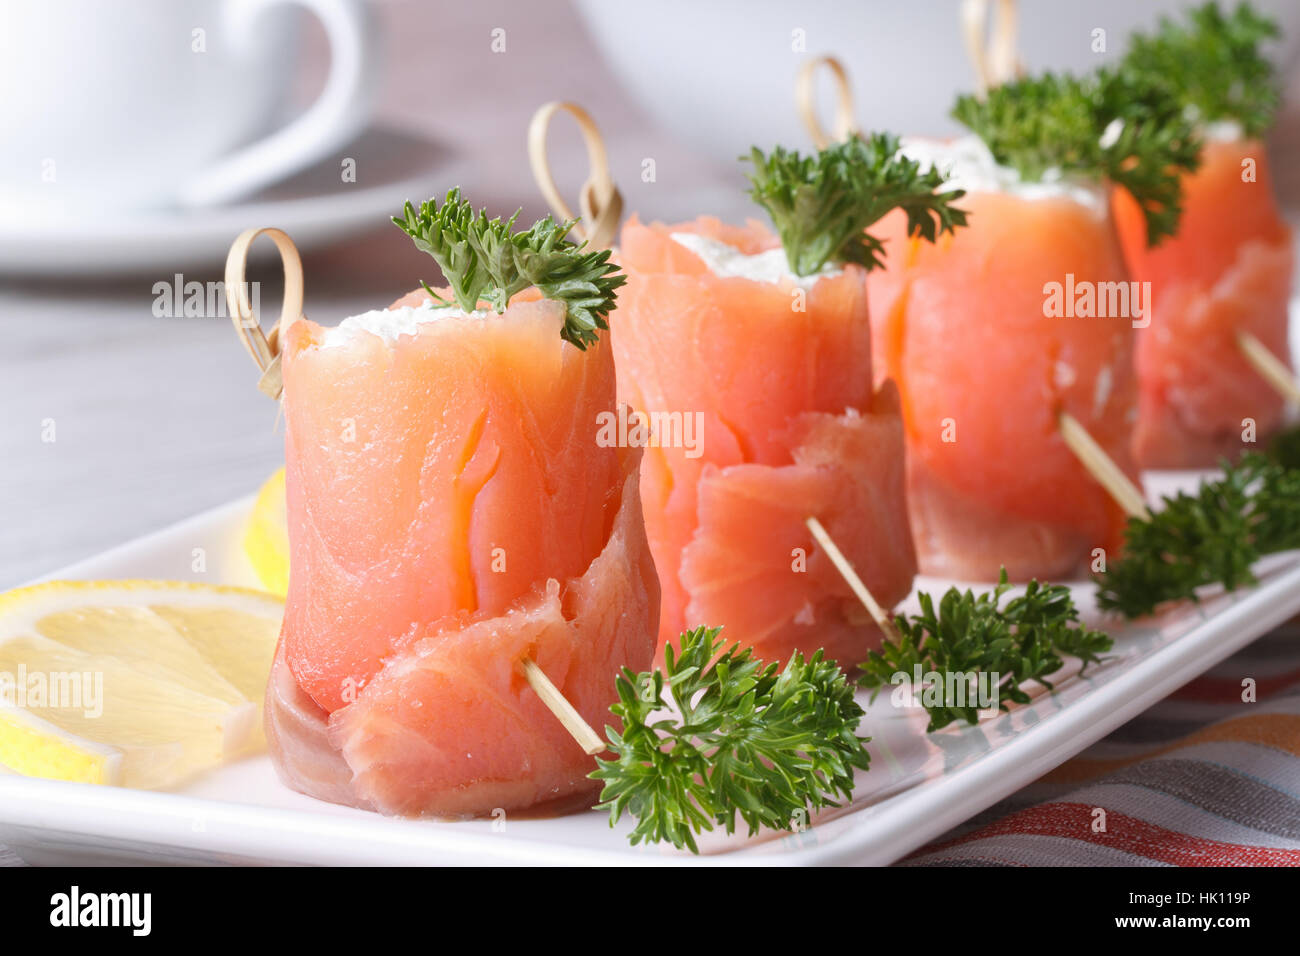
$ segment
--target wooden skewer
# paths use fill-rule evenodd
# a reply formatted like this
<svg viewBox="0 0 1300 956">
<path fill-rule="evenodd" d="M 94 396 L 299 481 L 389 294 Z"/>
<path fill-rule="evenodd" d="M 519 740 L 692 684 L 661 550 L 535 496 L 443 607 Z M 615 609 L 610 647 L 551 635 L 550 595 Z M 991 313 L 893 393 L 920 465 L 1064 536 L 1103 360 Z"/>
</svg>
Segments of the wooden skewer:
<svg viewBox="0 0 1300 956">
<path fill-rule="evenodd" d="M 236 238 L 228 254 L 225 277 L 225 292 L 232 321 L 242 343 L 262 373 L 257 387 L 275 400 L 282 399 L 283 385 L 280 370 L 280 344 L 289 325 L 301 317 L 304 292 L 303 272 L 299 253 L 290 237 L 279 229 L 266 227 L 246 230 Z M 280 318 L 269 334 L 264 333 L 253 310 L 245 281 L 247 255 L 254 240 L 263 233 L 272 239 L 280 253 L 285 274 L 285 291 Z M 601 753 L 607 748 L 603 740 L 583 719 L 579 713 L 531 658 L 524 657 L 515 664 L 540 699 L 589 755 Z"/>
<path fill-rule="evenodd" d="M 534 661 L 529 656 L 520 659 L 516 666 L 537 695 L 589 756 L 604 752 L 609 747 L 602 737 L 593 729 Z"/>
<path fill-rule="evenodd" d="M 1018 10 L 1016 0 L 998 0 L 998 15 L 997 28 L 990 42 L 990 77 L 995 85 L 1000 85 L 1009 81 L 1024 70 L 1018 55 Z"/>
<path fill-rule="evenodd" d="M 1287 400 L 1294 404 L 1300 405 L 1300 382 L 1283 361 L 1278 358 L 1252 333 L 1239 329 L 1236 333 L 1236 341 L 1243 355 L 1256 371 Z"/>
<path fill-rule="evenodd" d="M 239 235 L 230 248 L 225 268 L 225 293 L 231 318 L 242 343 L 262 373 L 257 387 L 271 398 L 280 399 L 282 391 L 279 345 L 289 325 L 303 315 L 304 284 L 301 260 L 296 246 L 287 234 L 275 227 L 250 228 Z M 253 314 L 246 281 L 246 261 L 251 244 L 263 233 L 272 239 L 280 253 L 284 275 L 284 294 L 280 317 L 268 335 L 263 332 L 257 316 Z"/>
<path fill-rule="evenodd" d="M 892 617 L 877 601 L 863 582 L 852 565 L 834 542 L 824 527 L 816 517 L 810 516 L 805 519 L 805 523 L 820 547 L 825 551 L 832 563 L 844 578 L 856 596 L 887 637 L 896 640 L 898 636 Z"/>
<path fill-rule="evenodd" d="M 1063 411 L 1058 414 L 1058 428 L 1066 444 L 1098 482 L 1104 487 L 1127 514 L 1147 520 L 1151 517 L 1142 492 L 1128 477 L 1092 437 L 1078 420 L 1068 413 Z"/>
<path fill-rule="evenodd" d="M 855 108 L 847 71 L 842 62 L 834 56 L 822 55 L 810 59 L 803 63 L 796 76 L 796 102 L 800 115 L 814 145 L 820 151 L 835 141 L 847 140 L 860 131 L 855 122 Z M 832 132 L 828 134 L 820 122 L 816 105 L 815 79 L 818 68 L 824 66 L 829 69 L 834 80 L 837 96 L 834 122 Z"/>
<path fill-rule="evenodd" d="M 596 248 L 609 248 L 613 243 L 622 217 L 623 201 L 610 172 L 605 143 L 596 123 L 587 111 L 575 103 L 554 101 L 545 104 L 536 111 L 530 123 L 528 134 L 528 152 L 532 171 L 539 189 L 558 217 L 566 220 L 576 218 L 556 186 L 549 164 L 546 147 L 549 123 L 557 112 L 566 111 L 576 119 L 586 144 L 590 170 L 579 196 L 580 222 L 573 228 L 580 238 Z"/>
<path fill-rule="evenodd" d="M 991 36 L 986 39 L 987 26 L 989 17 L 989 0 L 963 0 L 960 13 L 967 51 L 975 70 L 977 91 L 981 98 L 990 89 L 1008 81 L 1024 70 L 1017 53 L 1018 12 L 1015 0 L 998 0 L 997 19 Z"/>
</svg>

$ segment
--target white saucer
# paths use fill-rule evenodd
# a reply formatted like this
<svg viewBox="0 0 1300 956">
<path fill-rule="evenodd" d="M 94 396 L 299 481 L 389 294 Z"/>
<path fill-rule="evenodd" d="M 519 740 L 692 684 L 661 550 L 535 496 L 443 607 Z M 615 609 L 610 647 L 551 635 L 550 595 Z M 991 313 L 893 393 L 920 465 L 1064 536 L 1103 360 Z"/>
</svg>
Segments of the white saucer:
<svg viewBox="0 0 1300 956">
<path fill-rule="evenodd" d="M 276 226 L 288 232 L 303 252 L 329 244 L 351 234 L 375 228 L 400 211 L 405 200 L 419 201 L 446 190 L 454 181 L 452 152 L 417 135 L 373 125 L 333 156 L 238 203 L 206 209 L 163 209 L 82 222 L 0 222 L 0 275 L 40 277 L 97 276 L 127 272 L 198 270 L 219 271 L 233 237 L 250 226 Z M 356 182 L 342 182 L 341 163 L 345 157 L 356 160 Z"/>
</svg>

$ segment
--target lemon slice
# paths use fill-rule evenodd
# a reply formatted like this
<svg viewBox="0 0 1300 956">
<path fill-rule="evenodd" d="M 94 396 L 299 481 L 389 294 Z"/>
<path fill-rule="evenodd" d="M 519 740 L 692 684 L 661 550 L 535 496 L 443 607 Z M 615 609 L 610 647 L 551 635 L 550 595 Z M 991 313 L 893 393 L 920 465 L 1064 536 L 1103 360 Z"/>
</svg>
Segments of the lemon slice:
<svg viewBox="0 0 1300 956">
<path fill-rule="evenodd" d="M 283 467 L 272 475 L 261 488 L 249 518 L 244 537 L 244 548 L 261 583 L 269 591 L 283 597 L 287 592 L 289 573 L 289 546 L 287 528 L 285 494 L 285 473 Z"/>
<path fill-rule="evenodd" d="M 253 590 L 164 581 L 112 581 L 108 582 L 51 582 L 0 594 L 0 763 L 18 773 L 56 779 L 144 788 L 168 787 L 262 744 L 261 704 L 284 608 L 277 597 Z"/>
</svg>

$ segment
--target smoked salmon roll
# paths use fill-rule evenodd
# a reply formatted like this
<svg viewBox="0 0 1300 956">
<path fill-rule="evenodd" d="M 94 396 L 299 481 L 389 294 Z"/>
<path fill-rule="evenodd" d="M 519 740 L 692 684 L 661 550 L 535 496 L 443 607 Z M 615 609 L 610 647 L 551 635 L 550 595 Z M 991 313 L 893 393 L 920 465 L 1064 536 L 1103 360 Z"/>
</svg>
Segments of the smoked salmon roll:
<svg viewBox="0 0 1300 956">
<path fill-rule="evenodd" d="M 267 723 L 273 756 L 286 784 L 323 799 L 405 815 L 457 816 L 590 800 L 593 764 L 516 669 L 523 657 L 534 661 L 590 725 L 604 726 L 620 669 L 644 670 L 652 661 L 658 624 L 659 589 L 641 515 L 638 474 L 641 451 L 598 442 L 598 421 L 617 410 L 613 350 L 595 335 L 605 313 L 586 314 L 533 289 L 511 293 L 532 279 L 522 259 L 516 274 L 482 285 L 463 260 L 440 261 L 454 290 L 414 292 L 387 309 L 356 316 L 329 330 L 303 319 L 289 326 L 283 342 L 286 488 L 291 569 L 282 638 L 268 694 Z M 549 275 L 580 270 L 612 307 L 613 267 L 562 242 L 550 248 Z M 408 210 L 407 225 L 421 247 L 439 251 L 463 202 L 453 192 L 442 209 Z M 540 234 L 526 233 L 522 246 L 540 244 Z"/>
<path fill-rule="evenodd" d="M 612 324 L 621 398 L 652 426 L 641 477 L 647 531 L 663 585 L 660 649 L 689 625 L 707 622 L 771 661 L 822 648 L 843 666 L 854 666 L 879 641 L 880 633 L 826 555 L 816 548 L 804 519 L 818 517 L 883 607 L 909 594 L 916 568 L 905 503 L 903 434 L 897 393 L 892 386 L 873 388 L 866 272 L 875 255 L 862 230 L 896 203 L 875 200 L 888 182 L 915 205 L 918 220 L 932 209 L 941 229 L 960 222 L 960 214 L 912 164 L 895 162 L 892 139 L 841 144 L 814 158 L 780 151 L 755 155 L 755 196 L 772 211 L 781 239 L 757 222 L 736 228 L 707 217 L 674 226 L 630 220 L 622 231 L 619 258 L 629 278 Z M 814 197 L 857 211 L 836 223 L 797 220 L 789 210 L 812 208 Z M 690 442 L 677 440 L 672 423 L 694 423 Z M 790 200 L 768 198 L 768 188 Z"/>
<path fill-rule="evenodd" d="M 1058 413 L 1071 413 L 1133 480 L 1139 475 L 1129 447 L 1138 402 L 1130 318 L 1044 316 L 1044 287 L 1073 275 L 1076 285 L 1129 282 L 1101 192 L 1087 199 L 1067 193 L 1039 196 L 973 189 L 966 196 L 972 228 L 932 247 L 911 248 L 899 222 L 890 247 L 907 250 L 891 276 L 900 286 L 889 308 L 877 314 L 877 366 L 900 390 L 907 449 L 908 495 L 913 533 L 923 573 L 969 581 L 996 580 L 1002 566 L 1013 580 L 1066 579 L 1082 570 L 1094 548 L 1119 549 L 1126 515 L 1082 465 L 1058 433 Z"/>
<path fill-rule="evenodd" d="M 1191 163 L 1190 126 L 1163 140 L 1116 137 L 1114 122 L 1129 123 L 1131 134 L 1143 131 L 1141 123 L 1174 122 L 1175 104 L 1154 90 L 1123 90 L 1117 77 L 1076 78 L 1048 75 L 992 90 L 987 100 L 961 99 L 954 114 L 978 133 L 951 142 L 907 141 L 903 151 L 930 168 L 943 170 L 949 185 L 965 189 L 971 226 L 932 245 L 916 241 L 903 217 L 895 213 L 879 229 L 889 255 L 887 268 L 871 275 L 877 377 L 898 383 L 907 444 L 908 500 L 921 572 L 970 581 L 996 580 L 1003 566 L 1013 580 L 1068 578 L 1083 572 L 1122 545 L 1126 514 L 1088 471 L 1059 434 L 1060 414 L 1072 415 L 1132 481 L 1140 476 L 1131 445 L 1139 400 L 1134 364 L 1135 328 L 1148 320 L 1150 305 L 1126 271 L 1105 191 L 1112 176 L 1137 184 L 1145 217 L 1167 232 L 1176 218 L 1177 167 Z M 1114 103 L 1133 103 L 1133 115 L 1118 116 Z"/>
<path fill-rule="evenodd" d="M 1242 5 L 1229 15 L 1210 4 L 1190 12 L 1186 25 L 1165 20 L 1155 33 L 1134 36 L 1123 68 L 1138 73 L 1157 73 L 1172 84 L 1201 124 L 1205 141 L 1199 170 L 1183 175 L 1184 213 L 1177 235 L 1149 248 L 1142 214 L 1128 193 L 1116 189 L 1113 200 L 1116 222 L 1128 267 L 1135 280 L 1149 284 L 1153 295 L 1152 323 L 1138 333 L 1136 358 L 1140 389 L 1139 417 L 1133 445 L 1140 465 L 1151 468 L 1211 467 L 1222 457 L 1233 458 L 1265 441 L 1283 421 L 1284 400 L 1243 356 L 1236 335 L 1246 331 L 1289 365 L 1288 312 L 1294 268 L 1293 238 L 1277 206 L 1263 137 L 1271 123 L 1278 99 L 1272 69 L 1258 47 L 1277 33 L 1275 25 Z"/>
</svg>

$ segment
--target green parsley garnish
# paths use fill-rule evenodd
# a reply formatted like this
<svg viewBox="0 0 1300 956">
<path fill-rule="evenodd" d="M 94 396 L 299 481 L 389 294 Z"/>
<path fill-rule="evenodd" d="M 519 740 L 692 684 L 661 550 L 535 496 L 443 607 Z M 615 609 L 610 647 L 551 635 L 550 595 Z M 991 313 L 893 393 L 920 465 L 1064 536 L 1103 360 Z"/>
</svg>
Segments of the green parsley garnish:
<svg viewBox="0 0 1300 956">
<path fill-rule="evenodd" d="M 1202 483 L 1194 494 L 1182 493 L 1164 499 L 1164 507 L 1148 519 L 1130 518 L 1126 527 L 1124 553 L 1097 577 L 1099 606 L 1133 618 L 1149 614 L 1166 601 L 1198 600 L 1197 589 L 1217 583 L 1229 591 L 1257 582 L 1251 566 L 1264 555 L 1300 548 L 1300 473 L 1254 452 L 1234 464 L 1223 462 L 1224 476 Z"/>
<path fill-rule="evenodd" d="M 807 823 L 807 810 L 830 806 L 852 795 L 854 768 L 867 769 L 869 757 L 856 730 L 863 711 L 854 699 L 853 687 L 835 662 L 823 659 L 821 650 L 808 659 L 796 652 L 783 670 L 754 658 L 750 649 L 732 645 L 724 651 L 718 628 L 700 628 L 682 634 L 680 653 L 667 646 L 663 669 L 634 675 L 627 667 L 617 679 L 619 701 L 610 708 L 623 722 L 623 731 L 605 730 L 616 759 L 599 759 L 592 777 L 605 782 L 597 809 L 608 810 L 612 826 L 625 811 L 637 818 L 630 843 L 666 841 L 698 853 L 694 835 L 721 826 L 733 834 L 738 814 L 753 835 L 761 827 L 790 830 Z"/>
<path fill-rule="evenodd" d="M 1020 593 L 1002 605 L 1002 599 L 1011 588 L 1004 568 L 994 591 L 978 595 L 952 587 L 940 599 L 937 613 L 931 594 L 920 592 L 921 613 L 913 617 L 900 613 L 893 618 L 898 636 L 887 640 L 860 665 L 859 685 L 877 691 L 893 683 L 896 674 L 905 674 L 910 684 L 918 669 L 924 675 L 935 674 L 933 693 L 943 697 L 939 702 L 927 702 L 927 695 L 917 693 L 930 717 L 928 731 L 937 730 L 959 719 L 975 725 L 979 708 L 974 684 L 980 674 L 997 675 L 996 706 L 1007 711 L 1009 702 L 1023 704 L 1031 702 L 1021 685 L 1034 680 L 1051 690 L 1047 677 L 1063 667 L 1062 655 L 1077 657 L 1086 664 L 1098 662 L 1114 642 L 1105 633 L 1079 625 L 1079 614 L 1067 587 L 1030 581 Z"/>
<path fill-rule="evenodd" d="M 1285 469 L 1300 469 L 1300 427 L 1292 427 L 1277 434 L 1265 449 L 1265 454 L 1273 461 Z"/>
<path fill-rule="evenodd" d="M 581 350 L 597 341 L 597 330 L 608 330 L 607 317 L 616 302 L 616 291 L 627 279 L 610 260 L 610 250 L 589 250 L 564 238 L 577 220 L 558 222 L 548 216 L 522 232 L 515 229 L 518 211 L 507 220 L 488 219 L 485 209 L 475 213 L 469 202 L 461 198 L 459 188 L 451 189 L 440 206 L 434 198 L 422 203 L 418 210 L 408 201 L 401 217 L 393 217 L 393 222 L 413 239 L 417 247 L 434 257 L 451 288 L 456 305 L 468 313 L 486 301 L 497 313 L 504 312 L 512 295 L 535 285 L 545 297 L 562 303 L 567 311 L 561 337 Z M 423 281 L 424 288 L 440 302 L 444 301 Z"/>
<path fill-rule="evenodd" d="M 1178 93 L 1183 103 L 1194 108 L 1199 121 L 1235 121 L 1240 123 L 1246 136 L 1260 137 L 1271 125 L 1281 101 L 1271 62 L 1259 51 L 1262 44 L 1280 35 L 1276 22 L 1254 11 L 1248 3 L 1240 4 L 1228 15 L 1214 2 L 1189 10 L 1184 24 L 1162 17 L 1158 29 L 1152 33 L 1134 33 L 1120 69 L 1139 83 L 1157 77 Z"/>
<path fill-rule="evenodd" d="M 908 232 L 934 242 L 936 235 L 966 224 L 966 212 L 950 205 L 965 194 L 959 190 L 936 192 L 943 184 L 943 176 L 933 168 L 922 172 L 920 163 L 900 155 L 898 137 L 878 132 L 866 138 L 852 137 L 809 156 L 778 146 L 768 154 L 756 147 L 743 159 L 752 163 L 750 196 L 769 212 L 783 245 L 791 271 L 800 277 L 815 274 L 829 263 L 855 263 L 869 270 L 883 265 L 883 243 L 864 231 L 894 208 L 902 208 L 908 217 Z"/>
<path fill-rule="evenodd" d="M 1075 177 L 1102 183 L 1109 181 L 1126 189 L 1140 205 L 1146 220 L 1149 244 L 1175 233 L 1181 214 L 1182 190 L 1179 173 L 1196 168 L 1202 144 L 1177 95 L 1157 76 L 1104 69 L 1084 77 L 1049 72 L 995 87 L 982 99 L 967 94 L 958 98 L 951 115 L 983 139 L 998 163 L 1016 169 L 1025 182 Z"/>
</svg>

